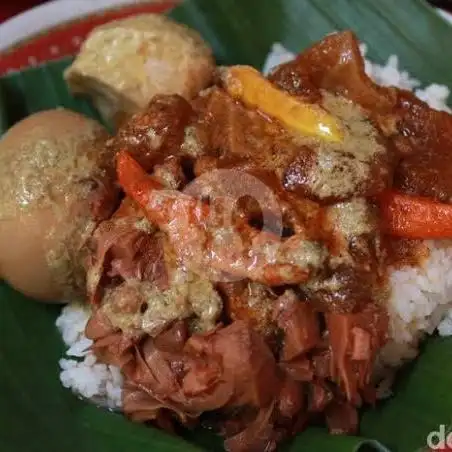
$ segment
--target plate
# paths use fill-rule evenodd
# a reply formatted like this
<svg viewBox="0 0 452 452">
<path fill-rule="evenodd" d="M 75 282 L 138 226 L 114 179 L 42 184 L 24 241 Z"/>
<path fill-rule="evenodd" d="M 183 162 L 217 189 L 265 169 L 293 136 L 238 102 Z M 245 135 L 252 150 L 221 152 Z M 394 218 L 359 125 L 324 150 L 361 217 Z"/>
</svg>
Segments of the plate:
<svg viewBox="0 0 452 452">
<path fill-rule="evenodd" d="M 174 0 L 141 1 L 131 0 L 55 0 L 31 9 L 7 21 L 0 26 L 0 75 L 24 69 L 31 66 L 36 66 L 44 62 L 76 54 L 82 42 L 93 28 L 109 21 L 141 13 L 162 13 L 172 8 L 178 2 Z"/>
</svg>

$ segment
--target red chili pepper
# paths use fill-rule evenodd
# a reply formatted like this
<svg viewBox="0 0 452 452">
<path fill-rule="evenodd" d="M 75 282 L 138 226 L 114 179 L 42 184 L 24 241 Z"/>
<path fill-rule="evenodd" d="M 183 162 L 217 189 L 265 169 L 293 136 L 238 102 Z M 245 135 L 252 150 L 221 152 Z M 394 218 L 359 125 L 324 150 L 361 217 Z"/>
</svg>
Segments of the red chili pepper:
<svg viewBox="0 0 452 452">
<path fill-rule="evenodd" d="M 396 192 L 386 192 L 379 197 L 379 201 L 384 230 L 389 234 L 400 237 L 408 238 L 429 239 L 452 238 L 452 205 L 435 201 L 430 198 L 408 195 Z"/>
</svg>

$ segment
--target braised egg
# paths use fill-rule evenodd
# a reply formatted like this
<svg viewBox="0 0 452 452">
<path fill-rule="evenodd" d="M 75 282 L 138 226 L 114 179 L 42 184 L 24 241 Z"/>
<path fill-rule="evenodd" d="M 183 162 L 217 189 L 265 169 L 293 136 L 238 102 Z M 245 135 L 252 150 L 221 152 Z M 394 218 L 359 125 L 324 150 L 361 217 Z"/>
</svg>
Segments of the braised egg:
<svg viewBox="0 0 452 452">
<path fill-rule="evenodd" d="M 116 204 L 117 191 L 114 184 L 114 156 L 104 145 L 109 135 L 99 123 L 74 112 L 63 109 L 57 109 L 37 113 L 14 125 L 0 140 L 0 276 L 23 294 L 40 300 L 53 301 L 67 301 L 83 297 L 85 286 L 84 262 L 87 242 L 97 224 L 110 215 Z"/>
</svg>

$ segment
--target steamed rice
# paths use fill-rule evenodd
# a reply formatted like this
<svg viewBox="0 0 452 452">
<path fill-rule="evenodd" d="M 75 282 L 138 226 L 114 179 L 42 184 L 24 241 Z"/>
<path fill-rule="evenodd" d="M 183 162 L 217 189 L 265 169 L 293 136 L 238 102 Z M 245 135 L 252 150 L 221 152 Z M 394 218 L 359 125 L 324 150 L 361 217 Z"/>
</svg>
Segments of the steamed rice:
<svg viewBox="0 0 452 452">
<path fill-rule="evenodd" d="M 452 335 L 452 241 L 428 241 L 430 254 L 421 267 L 407 267 L 393 271 L 390 277 L 391 293 L 388 308 L 390 316 L 390 340 L 380 353 L 376 369 L 387 369 L 388 366 L 395 367 L 416 356 L 418 343 L 425 334 L 430 334 L 437 329 L 438 333 L 443 336 Z M 90 349 L 92 342 L 84 336 L 85 327 L 90 315 L 89 308 L 78 303 L 64 307 L 56 323 L 68 348 L 65 356 L 59 363 L 61 369 L 60 378 L 62 384 L 82 397 L 88 398 L 111 409 L 117 409 L 121 407 L 122 376 L 118 368 L 99 363 Z M 422 88 L 420 82 L 399 68 L 399 61 L 397 55 L 391 55 L 385 65 L 379 65 L 365 59 L 366 73 L 377 83 L 386 86 L 395 86 L 415 92 L 416 96 L 426 102 L 433 108 L 451 112 L 446 103 L 450 93 L 446 86 L 435 84 Z M 273 67 L 293 59 L 295 55 L 276 42 L 272 48 L 263 69 L 263 73 L 268 73 Z M 389 394 L 388 379 L 381 385 L 382 396 Z M 363 43 L 361 51 L 365 57 L 367 49 Z"/>
<path fill-rule="evenodd" d="M 61 369 L 60 380 L 64 387 L 71 389 L 82 397 L 93 399 L 98 403 L 112 409 L 119 409 L 122 404 L 122 375 L 118 367 L 103 364 L 98 362 L 96 356 L 89 350 L 93 342 L 84 336 L 85 328 L 90 316 L 90 308 L 77 303 L 73 303 L 64 307 L 56 322 L 57 327 L 61 333 L 64 342 L 68 347 L 65 358 L 60 359 L 59 364 Z"/>
<path fill-rule="evenodd" d="M 383 364 L 394 366 L 400 365 L 405 360 L 414 358 L 417 353 L 417 344 L 425 334 L 432 334 L 437 327 L 440 335 L 452 335 L 452 320 L 449 316 L 450 308 L 452 304 L 452 241 L 427 241 L 430 254 L 428 258 L 421 267 L 407 267 L 391 272 L 390 281 L 391 294 L 388 306 L 390 318 L 390 342 L 382 349 L 380 358 Z"/>
</svg>

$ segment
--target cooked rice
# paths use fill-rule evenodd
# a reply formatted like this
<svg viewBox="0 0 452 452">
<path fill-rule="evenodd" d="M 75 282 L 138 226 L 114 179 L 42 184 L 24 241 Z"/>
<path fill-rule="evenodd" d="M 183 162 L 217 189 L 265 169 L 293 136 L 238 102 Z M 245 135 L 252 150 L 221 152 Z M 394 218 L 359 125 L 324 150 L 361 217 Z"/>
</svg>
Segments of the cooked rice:
<svg viewBox="0 0 452 452">
<path fill-rule="evenodd" d="M 96 356 L 89 350 L 93 342 L 84 336 L 85 328 L 90 316 L 90 309 L 86 306 L 75 303 L 64 307 L 55 324 L 61 333 L 65 344 L 69 347 L 66 353 L 66 357 L 61 359 L 59 363 L 61 369 L 60 380 L 64 387 L 69 388 L 81 396 L 89 399 L 93 399 L 98 403 L 112 409 L 116 409 L 122 407 L 122 375 L 118 367 L 103 364 L 98 362 Z"/>
<path fill-rule="evenodd" d="M 390 329 L 391 341 L 381 350 L 381 358 L 383 363 L 393 366 L 397 366 L 407 359 L 416 357 L 418 341 L 426 334 L 432 334 L 437 327 L 441 335 L 452 335 L 452 319 L 447 316 L 452 300 L 452 241 L 427 241 L 430 253 L 428 258 L 421 267 L 406 267 L 402 269 L 393 271 L 390 277 L 391 294 L 388 306 L 390 317 Z"/>
<path fill-rule="evenodd" d="M 418 341 L 426 334 L 430 334 L 437 328 L 439 334 L 444 336 L 452 335 L 452 241 L 432 241 L 428 243 L 430 254 L 421 267 L 407 267 L 394 271 L 390 277 L 391 293 L 388 307 L 391 319 L 390 326 L 391 339 L 381 352 L 377 368 L 386 370 L 386 366 L 399 366 L 403 361 L 416 357 Z M 83 397 L 89 398 L 112 409 L 121 408 L 121 396 L 122 378 L 118 368 L 101 364 L 90 350 L 91 342 L 84 335 L 84 330 L 90 314 L 89 308 L 78 304 L 65 306 L 56 323 L 68 348 L 66 355 L 59 363 L 61 368 L 60 379 L 63 385 Z M 395 86 L 415 92 L 416 96 L 426 102 L 433 108 L 440 110 L 451 111 L 447 106 L 447 100 L 450 93 L 446 86 L 434 84 L 421 88 L 421 82 L 411 77 L 409 73 L 399 68 L 399 61 L 397 55 L 391 55 L 385 65 L 379 65 L 365 59 L 365 68 L 368 75 L 377 83 L 387 86 Z M 267 73 L 276 66 L 293 59 L 295 55 L 284 48 L 281 44 L 275 43 L 265 63 L 263 72 Z M 388 396 L 391 374 L 384 380 L 381 387 L 381 396 Z M 360 48 L 364 57 L 368 51 L 364 43 Z"/>
</svg>

